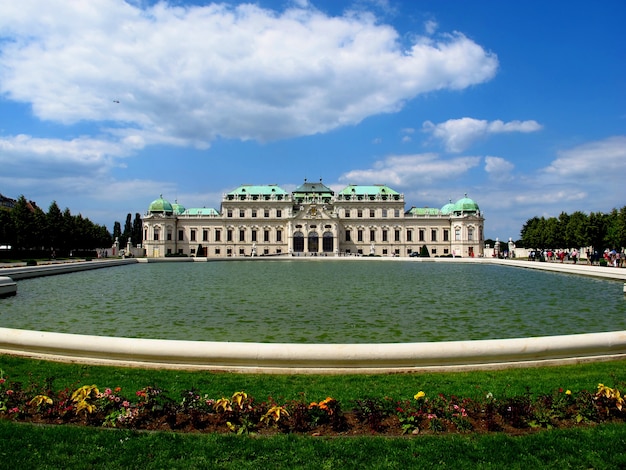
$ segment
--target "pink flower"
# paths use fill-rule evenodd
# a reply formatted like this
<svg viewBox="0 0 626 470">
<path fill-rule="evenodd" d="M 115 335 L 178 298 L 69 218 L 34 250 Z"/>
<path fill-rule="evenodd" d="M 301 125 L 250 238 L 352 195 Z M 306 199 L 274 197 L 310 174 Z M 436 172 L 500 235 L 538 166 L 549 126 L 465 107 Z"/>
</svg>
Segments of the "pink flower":
<svg viewBox="0 0 626 470">
<path fill-rule="evenodd" d="M 122 406 L 125 408 L 127 408 L 131 405 L 130 404 L 129 402 L 125 400 L 125 401 L 122 402 Z"/>
<path fill-rule="evenodd" d="M 17 413 L 19 413 L 19 408 L 17 407 L 15 407 L 8 410 L 8 412 L 12 414 Z"/>
<path fill-rule="evenodd" d="M 8 390 L 7 389 L 6 393 L 9 397 L 10 396 L 14 394 L 14 391 L 12 390 Z"/>
<path fill-rule="evenodd" d="M 2 378 L 0 378 L 0 384 L 4 384 L 5 383 L 6 379 Z"/>
</svg>

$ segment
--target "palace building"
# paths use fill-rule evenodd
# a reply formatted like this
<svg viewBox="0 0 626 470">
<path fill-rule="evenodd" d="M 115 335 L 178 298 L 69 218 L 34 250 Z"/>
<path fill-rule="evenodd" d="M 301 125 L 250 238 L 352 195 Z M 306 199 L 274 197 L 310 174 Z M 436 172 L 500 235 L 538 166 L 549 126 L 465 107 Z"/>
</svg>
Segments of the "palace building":
<svg viewBox="0 0 626 470">
<path fill-rule="evenodd" d="M 412 207 L 406 211 L 404 196 L 385 185 L 350 185 L 336 193 L 320 181 L 314 183 L 306 181 L 291 193 L 276 185 L 242 185 L 223 196 L 219 211 L 212 208 L 186 208 L 176 202 L 172 204 L 161 197 L 152 202 L 143 218 L 143 248 L 147 257 L 181 256 L 214 257 L 264 256 L 290 255 L 295 256 L 407 256 L 416 255 L 426 248 L 430 256 L 483 256 L 484 218 L 477 204 L 466 196 L 454 203 L 445 204 L 441 209 Z"/>
</svg>

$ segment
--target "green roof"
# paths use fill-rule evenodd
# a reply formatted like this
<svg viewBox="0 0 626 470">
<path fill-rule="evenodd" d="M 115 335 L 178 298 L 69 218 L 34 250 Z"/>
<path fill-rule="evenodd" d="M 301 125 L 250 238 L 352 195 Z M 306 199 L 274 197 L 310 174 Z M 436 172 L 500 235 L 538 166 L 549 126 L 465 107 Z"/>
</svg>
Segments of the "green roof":
<svg viewBox="0 0 626 470">
<path fill-rule="evenodd" d="M 174 204 L 172 204 L 173 212 L 176 214 L 181 214 L 185 212 L 185 207 L 179 204 L 178 203 L 176 200 Z"/>
<path fill-rule="evenodd" d="M 300 186 L 293 191 L 294 196 L 296 194 L 303 195 L 301 194 L 317 195 L 322 194 L 331 196 L 334 195 L 334 191 L 325 185 L 323 184 L 321 180 L 317 183 L 311 183 L 306 181 Z"/>
<path fill-rule="evenodd" d="M 459 200 L 455 203 L 453 211 L 456 213 L 471 212 L 479 212 L 479 207 L 476 202 L 469 198 L 465 194 L 465 197 Z"/>
<path fill-rule="evenodd" d="M 436 208 L 430 208 L 426 207 L 424 208 L 420 208 L 412 207 L 408 212 L 407 210 L 407 214 L 423 216 L 428 215 L 438 215 L 440 214 L 440 210 Z"/>
<path fill-rule="evenodd" d="M 448 215 L 454 211 L 455 206 L 454 202 L 453 204 L 451 199 L 450 201 L 441 208 L 441 213 L 445 215 Z"/>
<path fill-rule="evenodd" d="M 183 214 L 183 215 L 196 216 L 217 216 L 219 215 L 218 211 L 213 208 L 190 208 L 186 210 L 185 210 Z"/>
<path fill-rule="evenodd" d="M 152 201 L 148 209 L 148 212 L 153 213 L 167 213 L 172 214 L 173 210 L 171 203 L 164 199 L 163 199 L 162 194 L 157 200 Z"/>
<path fill-rule="evenodd" d="M 385 185 L 350 185 L 340 191 L 340 195 L 368 195 L 366 196 L 382 194 L 383 195 L 398 195 L 399 193 Z"/>
<path fill-rule="evenodd" d="M 226 194 L 231 195 L 258 195 L 263 196 L 276 194 L 285 195 L 288 193 L 277 185 L 273 184 L 267 185 L 249 185 L 245 184 Z"/>
</svg>

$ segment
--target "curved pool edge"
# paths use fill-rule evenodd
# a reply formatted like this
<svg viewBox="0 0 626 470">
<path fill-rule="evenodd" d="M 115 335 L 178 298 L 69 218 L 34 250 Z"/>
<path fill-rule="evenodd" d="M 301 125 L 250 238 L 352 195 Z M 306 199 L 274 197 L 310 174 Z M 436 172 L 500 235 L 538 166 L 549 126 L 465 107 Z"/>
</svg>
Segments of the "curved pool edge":
<svg viewBox="0 0 626 470">
<path fill-rule="evenodd" d="M 361 374 L 431 371 L 449 371 L 540 366 L 610 360 L 626 358 L 626 331 L 542 337 L 426 343 L 343 344 L 313 344 L 213 342 L 108 337 L 0 328 L 0 353 L 63 362 L 130 367 L 205 370 L 250 373 L 329 374 Z"/>
</svg>

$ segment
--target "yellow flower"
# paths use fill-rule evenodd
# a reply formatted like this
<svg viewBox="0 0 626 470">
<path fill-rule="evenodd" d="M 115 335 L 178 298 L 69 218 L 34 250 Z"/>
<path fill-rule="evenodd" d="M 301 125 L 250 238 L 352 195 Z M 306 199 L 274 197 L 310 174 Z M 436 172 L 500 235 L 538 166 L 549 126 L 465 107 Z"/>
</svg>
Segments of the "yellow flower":
<svg viewBox="0 0 626 470">
<path fill-rule="evenodd" d="M 44 404 L 52 405 L 53 404 L 53 400 L 47 396 L 45 395 L 36 395 L 28 404 L 32 406 L 38 407 Z"/>
<path fill-rule="evenodd" d="M 421 391 L 419 391 L 415 396 L 414 394 L 414 399 L 417 400 L 418 400 L 425 397 L 425 392 Z"/>
<path fill-rule="evenodd" d="M 567 389 L 569 390 L 566 390 L 565 394 L 568 395 L 572 395 L 572 394 L 571 390 Z"/>
</svg>

